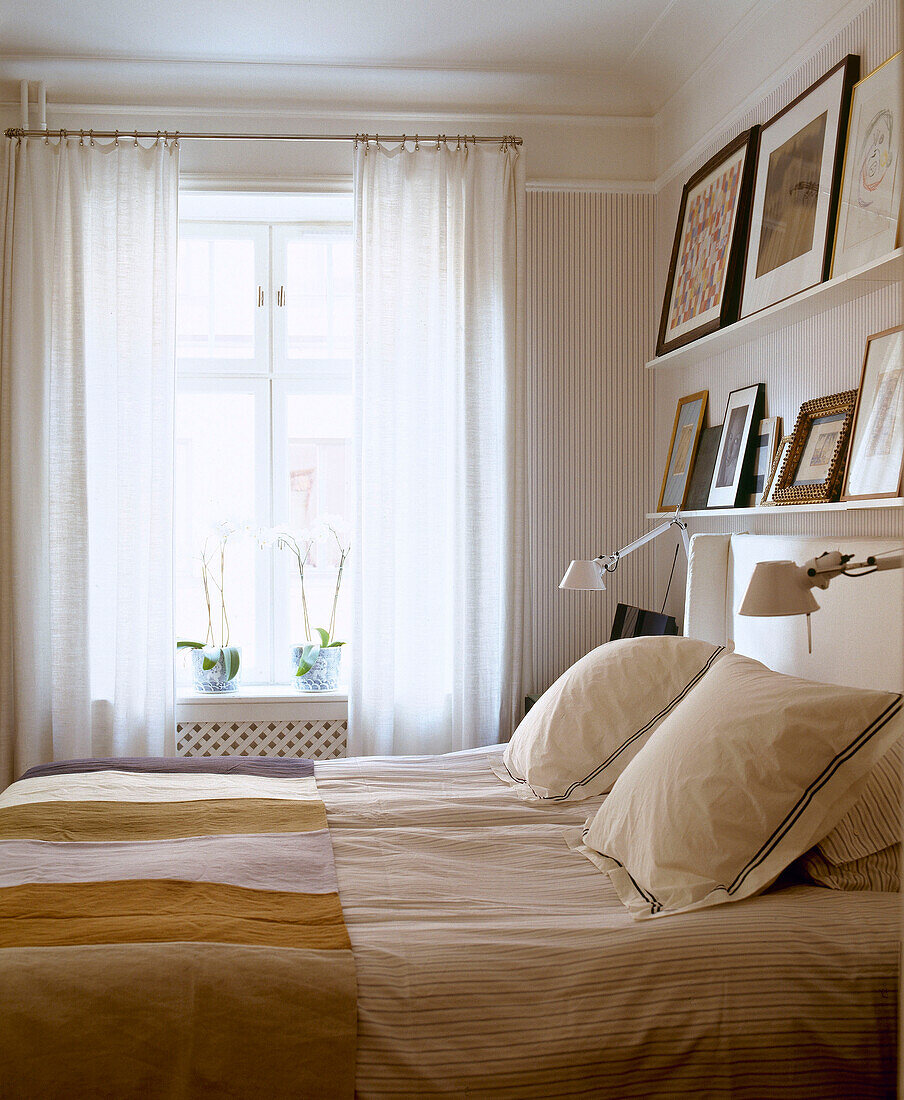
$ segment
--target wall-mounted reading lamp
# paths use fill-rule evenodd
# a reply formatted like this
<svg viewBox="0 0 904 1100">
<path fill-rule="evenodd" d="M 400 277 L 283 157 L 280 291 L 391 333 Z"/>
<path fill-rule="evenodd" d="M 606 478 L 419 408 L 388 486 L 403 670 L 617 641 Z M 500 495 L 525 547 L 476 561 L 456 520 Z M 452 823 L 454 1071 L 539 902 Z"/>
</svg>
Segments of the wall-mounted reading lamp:
<svg viewBox="0 0 904 1100">
<path fill-rule="evenodd" d="M 614 572 L 618 566 L 619 560 L 674 527 L 680 529 L 686 555 L 689 555 L 689 540 L 687 532 L 687 525 L 677 513 L 673 519 L 658 526 L 614 553 L 609 555 L 601 555 L 591 560 L 572 560 L 558 587 L 564 589 L 602 591 L 606 589 L 604 574 Z"/>
<path fill-rule="evenodd" d="M 807 616 L 808 648 L 812 653 L 810 614 L 820 608 L 813 595 L 812 588 L 827 589 L 831 581 L 838 576 L 860 577 L 876 572 L 904 567 L 904 550 L 897 550 L 884 555 L 869 556 L 862 562 L 853 562 L 853 555 L 833 551 L 824 553 L 800 566 L 789 560 L 760 562 L 755 567 L 739 611 L 742 616 L 777 617 L 803 614 Z"/>
</svg>

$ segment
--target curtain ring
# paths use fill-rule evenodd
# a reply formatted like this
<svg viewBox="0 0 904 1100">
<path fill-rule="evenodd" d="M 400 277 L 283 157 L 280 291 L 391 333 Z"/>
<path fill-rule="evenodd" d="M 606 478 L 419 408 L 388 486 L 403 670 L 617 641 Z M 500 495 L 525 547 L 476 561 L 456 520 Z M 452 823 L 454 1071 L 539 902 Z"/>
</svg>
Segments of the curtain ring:
<svg viewBox="0 0 904 1100">
<path fill-rule="evenodd" d="M 119 146 L 119 131 L 115 129 L 114 134 L 114 146 L 118 148 Z"/>
<path fill-rule="evenodd" d="M 84 147 L 84 142 L 85 132 L 80 130 L 79 135 L 79 146 Z"/>
<path fill-rule="evenodd" d="M 416 133 L 415 138 L 415 151 L 419 151 L 420 148 L 419 143 L 419 137 Z"/>
<path fill-rule="evenodd" d="M 92 128 L 90 131 L 89 129 L 90 145 L 92 147 L 94 147 L 95 143 L 94 138 L 94 132 Z"/>
<path fill-rule="evenodd" d="M 159 129 L 156 133 L 156 138 L 154 143 L 159 144 L 160 139 L 161 135 L 161 131 Z"/>
<path fill-rule="evenodd" d="M 401 139 L 401 149 L 404 151 L 406 147 L 407 136 L 404 132 Z"/>
<path fill-rule="evenodd" d="M 134 132 L 134 146 L 137 147 L 139 146 L 138 133 L 137 128 Z"/>
</svg>

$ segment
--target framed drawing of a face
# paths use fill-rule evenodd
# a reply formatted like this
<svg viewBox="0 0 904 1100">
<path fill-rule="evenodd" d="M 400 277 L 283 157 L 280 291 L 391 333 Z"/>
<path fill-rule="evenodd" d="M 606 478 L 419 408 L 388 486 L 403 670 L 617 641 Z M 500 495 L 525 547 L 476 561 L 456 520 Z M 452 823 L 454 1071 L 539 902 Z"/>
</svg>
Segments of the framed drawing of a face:
<svg viewBox="0 0 904 1100">
<path fill-rule="evenodd" d="M 828 274 L 830 245 L 833 235 L 851 90 L 859 74 L 859 57 L 849 55 L 767 123 L 761 130 L 751 210 L 751 223 L 743 280 L 741 316 L 747 316 L 822 281 Z"/>
<path fill-rule="evenodd" d="M 758 126 L 738 136 L 693 175 L 684 186 L 667 279 L 657 345 L 657 356 L 670 351 L 736 320 L 740 277 L 744 255 Z"/>
<path fill-rule="evenodd" d="M 902 102 L 902 76 L 904 72 L 904 54 L 899 51 L 856 85 L 853 90 L 833 256 L 832 277 L 839 276 L 882 257 L 894 249 L 898 241 L 901 198 Z"/>
<path fill-rule="evenodd" d="M 847 500 L 899 496 L 904 455 L 904 330 L 898 327 L 872 335 L 868 338 L 854 418 L 842 499 Z"/>
<path fill-rule="evenodd" d="M 749 492 L 752 472 L 753 451 L 752 446 L 754 429 L 763 418 L 765 399 L 765 384 L 759 383 L 729 393 L 711 487 L 707 502 L 707 507 L 734 507 L 739 504 L 741 496 Z"/>
</svg>

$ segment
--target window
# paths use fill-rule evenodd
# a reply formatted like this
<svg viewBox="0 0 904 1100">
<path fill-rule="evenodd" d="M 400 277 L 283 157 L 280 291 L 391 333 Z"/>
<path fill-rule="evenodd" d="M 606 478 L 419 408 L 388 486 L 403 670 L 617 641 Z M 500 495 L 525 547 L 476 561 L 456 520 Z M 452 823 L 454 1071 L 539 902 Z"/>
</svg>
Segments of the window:
<svg viewBox="0 0 904 1100">
<path fill-rule="evenodd" d="M 244 529 L 228 543 L 225 589 L 231 644 L 242 646 L 243 683 L 286 683 L 292 678 L 291 646 L 305 640 L 295 558 L 273 548 L 262 550 L 252 533 L 262 528 L 286 527 L 297 534 L 313 530 L 324 517 L 337 519 L 347 531 L 352 521 L 351 473 L 353 306 L 351 199 L 347 196 L 187 195 L 181 195 L 177 313 L 175 620 L 178 637 L 203 640 L 208 626 L 199 559 L 206 536 L 224 519 Z M 328 625 L 338 561 L 335 545 L 327 537 L 316 542 L 304 577 L 312 625 Z M 347 639 L 350 625 L 350 592 L 345 578 L 337 616 L 336 636 Z"/>
</svg>

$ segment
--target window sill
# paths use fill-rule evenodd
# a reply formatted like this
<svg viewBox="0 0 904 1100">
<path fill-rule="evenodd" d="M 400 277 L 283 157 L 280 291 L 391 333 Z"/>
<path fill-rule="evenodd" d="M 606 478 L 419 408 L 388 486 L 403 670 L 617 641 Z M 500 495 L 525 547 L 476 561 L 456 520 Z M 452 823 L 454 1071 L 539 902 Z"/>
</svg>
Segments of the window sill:
<svg viewBox="0 0 904 1100">
<path fill-rule="evenodd" d="M 299 692 L 290 685 L 245 685 L 235 692 L 221 693 L 208 693 L 196 692 L 186 685 L 178 685 L 175 709 L 177 725 L 198 722 L 217 722 L 258 723 L 312 721 L 346 721 L 348 714 L 348 697 L 345 690 L 334 692 Z"/>
<path fill-rule="evenodd" d="M 334 692 L 301 692 L 288 685 L 243 685 L 233 692 L 209 693 L 197 691 L 186 685 L 177 685 L 176 698 L 177 705 L 213 704 L 218 705 L 224 704 L 279 703 L 308 705 L 323 701 L 334 702 L 347 702 L 348 698 L 347 691 L 341 688 Z"/>
</svg>

